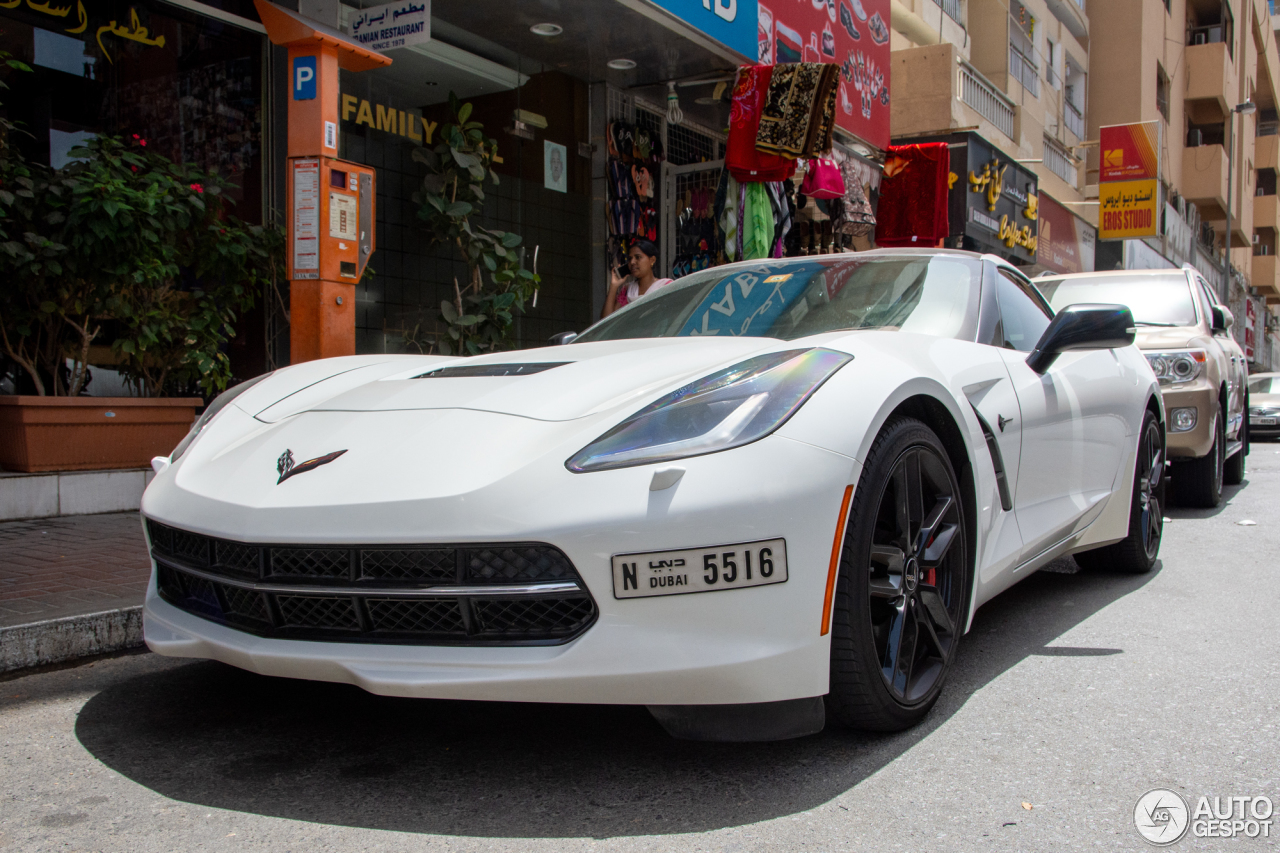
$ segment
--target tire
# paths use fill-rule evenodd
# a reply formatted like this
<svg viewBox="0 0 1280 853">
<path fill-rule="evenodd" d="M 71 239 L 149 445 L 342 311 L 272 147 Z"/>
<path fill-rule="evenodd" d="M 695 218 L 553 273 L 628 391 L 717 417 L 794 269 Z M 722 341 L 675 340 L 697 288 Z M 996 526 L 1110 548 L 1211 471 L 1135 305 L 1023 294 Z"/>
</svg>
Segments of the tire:
<svg viewBox="0 0 1280 853">
<path fill-rule="evenodd" d="M 1246 457 L 1249 451 L 1248 397 L 1246 396 L 1244 403 L 1244 422 L 1240 430 L 1241 448 L 1237 453 L 1226 460 L 1224 467 L 1224 475 L 1223 480 L 1226 485 L 1239 485 L 1244 481 L 1246 470 Z"/>
<path fill-rule="evenodd" d="M 1174 497 L 1179 505 L 1202 508 L 1214 508 L 1221 504 L 1225 462 L 1225 443 L 1224 426 L 1220 414 L 1215 414 L 1215 439 L 1210 451 L 1202 458 L 1174 463 L 1173 473 Z"/>
<path fill-rule="evenodd" d="M 1085 570 L 1105 570 L 1124 573 L 1145 574 L 1153 568 L 1157 558 L 1162 537 L 1165 479 L 1163 475 L 1165 458 L 1164 431 L 1153 413 L 1148 412 L 1143 420 L 1135 463 L 1133 492 L 1127 538 L 1117 543 L 1074 555 L 1077 564 Z"/>
<path fill-rule="evenodd" d="M 828 716 L 845 726 L 866 731 L 898 731 L 917 724 L 937 701 L 966 623 L 970 594 L 970 564 L 960 484 L 941 441 L 922 421 L 902 417 L 887 423 L 871 448 L 850 509 L 838 572 L 833 620 Z"/>
</svg>

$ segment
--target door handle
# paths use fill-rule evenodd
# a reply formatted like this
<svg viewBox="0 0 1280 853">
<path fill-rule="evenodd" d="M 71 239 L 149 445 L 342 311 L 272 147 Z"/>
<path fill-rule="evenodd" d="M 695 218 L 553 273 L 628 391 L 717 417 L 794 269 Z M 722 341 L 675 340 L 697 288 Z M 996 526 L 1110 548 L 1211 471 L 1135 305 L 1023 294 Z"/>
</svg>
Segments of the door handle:
<svg viewBox="0 0 1280 853">
<path fill-rule="evenodd" d="M 998 415 L 997 422 L 998 427 L 1001 433 L 1003 433 L 1007 425 L 1013 422 L 1013 418 L 1006 418 L 1002 415 Z"/>
</svg>

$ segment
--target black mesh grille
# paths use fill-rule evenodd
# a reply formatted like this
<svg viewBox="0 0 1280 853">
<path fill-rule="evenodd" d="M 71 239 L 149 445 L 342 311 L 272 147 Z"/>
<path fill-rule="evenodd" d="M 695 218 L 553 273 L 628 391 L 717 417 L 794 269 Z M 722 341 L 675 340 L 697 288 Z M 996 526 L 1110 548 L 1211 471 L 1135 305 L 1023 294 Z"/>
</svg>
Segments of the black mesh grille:
<svg viewBox="0 0 1280 853">
<path fill-rule="evenodd" d="M 343 597 L 301 596 L 279 595 L 275 597 L 281 614 L 283 628 L 317 628 L 321 629 L 358 630 L 360 626 L 353 598 Z"/>
<path fill-rule="evenodd" d="M 184 579 L 185 593 L 188 600 L 193 608 L 217 616 L 221 616 L 223 611 L 213 583 L 207 580 L 188 575 Z"/>
<path fill-rule="evenodd" d="M 480 632 L 487 634 L 541 634 L 556 636 L 572 632 L 587 622 L 594 613 L 593 601 L 586 596 L 572 598 L 516 599 L 474 600 L 473 607 L 480 623 Z"/>
<path fill-rule="evenodd" d="M 270 619 L 266 606 L 263 601 L 263 596 L 258 592 L 226 584 L 219 584 L 220 591 L 225 602 L 225 611 L 228 617 L 234 620 L 247 620 L 263 623 L 269 623 Z"/>
<path fill-rule="evenodd" d="M 166 526 L 157 523 L 148 519 L 147 524 L 148 532 L 152 543 L 152 547 L 158 551 L 169 553 L 171 548 L 171 535 L 172 529 Z"/>
<path fill-rule="evenodd" d="M 452 549 L 427 550 L 423 549 L 410 549 L 394 550 L 373 549 L 360 551 L 361 578 L 381 580 L 413 580 L 451 582 L 456 578 L 456 551 Z"/>
<path fill-rule="evenodd" d="M 568 559 L 559 550 L 545 546 L 507 546 L 490 548 L 464 549 L 464 564 L 468 580 L 499 582 L 576 580 L 576 573 Z"/>
<path fill-rule="evenodd" d="M 553 546 L 537 543 L 478 545 L 298 547 L 249 544 L 203 536 L 147 520 L 157 571 L 157 587 L 163 599 L 189 612 L 259 636 L 351 642 L 484 645 L 512 645 L 566 642 L 586 630 L 597 616 L 595 605 L 588 592 L 539 591 L 540 584 L 581 581 L 569 558 Z M 450 592 L 450 587 L 509 583 L 530 587 L 517 593 L 495 588 L 496 597 Z M 432 597 L 409 597 L 424 586 L 433 586 Z M 359 569 L 354 579 L 351 573 L 353 556 Z"/>
<path fill-rule="evenodd" d="M 260 571 L 260 548 L 245 544 L 220 540 L 214 540 L 214 562 L 218 567 L 231 573 L 250 578 L 257 578 Z"/>
<path fill-rule="evenodd" d="M 422 600 L 392 599 L 368 599 L 366 602 L 374 630 L 394 633 L 465 634 L 465 625 L 458 602 L 454 599 Z"/>
<path fill-rule="evenodd" d="M 210 539 L 206 537 L 180 530 L 172 530 L 170 537 L 170 553 L 175 557 L 195 565 L 204 566 L 209 564 Z"/>
<path fill-rule="evenodd" d="M 271 555 L 270 574 L 274 576 L 322 578 L 346 578 L 349 572 L 350 562 L 350 552 L 346 549 L 272 548 Z"/>
<path fill-rule="evenodd" d="M 183 585 L 183 574 L 164 565 L 158 565 L 157 582 L 158 590 L 169 600 L 177 602 L 185 597 L 185 589 Z"/>
</svg>

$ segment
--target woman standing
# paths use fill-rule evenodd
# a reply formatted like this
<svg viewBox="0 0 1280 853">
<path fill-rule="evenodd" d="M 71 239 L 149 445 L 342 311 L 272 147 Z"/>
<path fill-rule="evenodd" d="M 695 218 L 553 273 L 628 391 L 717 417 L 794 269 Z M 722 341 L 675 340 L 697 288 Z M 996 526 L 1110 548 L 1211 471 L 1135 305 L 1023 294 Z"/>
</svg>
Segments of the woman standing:
<svg viewBox="0 0 1280 853">
<path fill-rule="evenodd" d="M 625 278 L 616 270 L 611 270 L 611 278 L 601 318 L 606 317 L 647 294 L 670 283 L 672 279 L 667 278 L 659 279 L 655 277 L 653 270 L 658 258 L 658 247 L 652 242 L 645 239 L 637 239 L 632 245 L 628 253 L 627 265 L 630 275 Z"/>
</svg>

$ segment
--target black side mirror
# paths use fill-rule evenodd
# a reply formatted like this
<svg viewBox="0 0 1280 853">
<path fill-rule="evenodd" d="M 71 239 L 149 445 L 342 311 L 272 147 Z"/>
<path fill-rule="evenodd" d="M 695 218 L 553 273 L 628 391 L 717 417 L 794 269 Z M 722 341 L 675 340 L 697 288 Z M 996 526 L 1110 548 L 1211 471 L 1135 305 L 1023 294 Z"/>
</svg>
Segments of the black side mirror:
<svg viewBox="0 0 1280 853">
<path fill-rule="evenodd" d="M 1226 333 L 1234 318 L 1233 318 L 1230 311 L 1222 306 L 1216 305 L 1211 307 L 1211 329 L 1213 333 Z"/>
<path fill-rule="evenodd" d="M 1066 307 L 1060 311 L 1046 329 L 1026 363 L 1037 373 L 1042 374 L 1046 372 L 1060 353 L 1068 351 L 1110 349 L 1128 346 L 1134 342 L 1136 330 L 1132 313 L 1128 307 L 1116 304 L 1074 304 Z"/>
<path fill-rule="evenodd" d="M 558 333 L 550 337 L 549 340 L 553 345 L 563 345 L 571 343 L 577 338 L 579 333 L 571 331 Z"/>
</svg>

